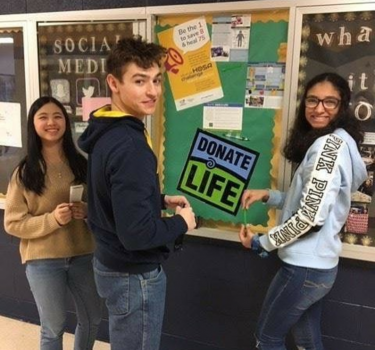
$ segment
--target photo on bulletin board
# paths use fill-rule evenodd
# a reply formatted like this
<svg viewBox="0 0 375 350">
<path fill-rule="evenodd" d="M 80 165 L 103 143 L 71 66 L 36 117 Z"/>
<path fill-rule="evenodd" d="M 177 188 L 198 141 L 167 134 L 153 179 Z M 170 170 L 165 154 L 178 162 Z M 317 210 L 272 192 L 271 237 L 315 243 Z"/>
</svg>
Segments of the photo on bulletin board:
<svg viewBox="0 0 375 350">
<path fill-rule="evenodd" d="M 280 175 L 279 170 L 282 108 L 283 101 L 259 108 L 248 108 L 245 96 L 249 96 L 248 81 L 248 71 L 251 64 L 259 70 L 266 66 L 265 72 L 272 82 L 272 73 L 282 66 L 283 72 L 279 82 L 280 91 L 279 95 L 282 99 L 283 82 L 285 69 L 289 13 L 286 9 L 248 13 L 225 13 L 212 15 L 164 16 L 158 18 L 155 31 L 158 42 L 167 49 L 164 79 L 164 94 L 158 123 L 157 128 L 158 157 L 161 164 L 160 175 L 164 193 L 179 193 L 178 185 L 194 142 L 197 130 L 201 130 L 232 143 L 240 148 L 251 150 L 259 154 L 249 182 L 245 188 L 276 188 Z M 241 207 L 232 212 L 223 210 L 208 201 L 204 201 L 191 194 L 186 194 L 197 216 L 201 217 L 202 227 L 215 228 L 237 232 L 246 215 L 248 221 L 259 232 L 267 232 L 268 228 L 275 224 L 275 212 L 260 203 L 255 204 L 245 213 Z M 264 85 L 255 92 L 260 99 L 271 95 Z"/>
<path fill-rule="evenodd" d="M 315 9 L 306 9 L 306 13 L 302 13 L 298 80 L 297 105 L 303 92 L 303 85 L 317 74 L 325 72 L 336 72 L 347 80 L 352 93 L 351 105 L 354 113 L 354 117 L 361 121 L 361 125 L 364 132 L 364 141 L 360 148 L 360 153 L 366 165 L 368 178 L 352 196 L 350 213 L 341 233 L 341 239 L 344 243 L 344 248 L 349 246 L 368 247 L 375 247 L 375 214 L 374 191 L 375 153 L 375 114 L 374 110 L 375 102 L 375 47 L 371 41 L 373 37 L 372 33 L 375 26 L 375 11 L 362 10 L 357 6 L 337 8 L 337 12 L 331 12 L 329 8 L 322 7 L 318 14 Z"/>
</svg>

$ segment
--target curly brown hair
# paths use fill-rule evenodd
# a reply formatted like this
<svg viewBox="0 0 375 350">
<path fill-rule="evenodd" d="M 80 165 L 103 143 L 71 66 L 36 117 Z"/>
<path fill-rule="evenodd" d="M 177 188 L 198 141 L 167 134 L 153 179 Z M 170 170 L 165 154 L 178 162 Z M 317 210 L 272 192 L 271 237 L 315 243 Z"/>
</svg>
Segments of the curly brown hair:
<svg viewBox="0 0 375 350">
<path fill-rule="evenodd" d="M 107 67 L 107 73 L 113 75 L 119 80 L 121 80 L 126 68 L 131 62 L 142 68 L 147 69 L 156 64 L 160 67 L 162 60 L 166 55 L 166 49 L 158 44 L 145 42 L 140 36 L 135 36 L 131 38 L 120 39 L 112 49 L 106 61 Z"/>
</svg>

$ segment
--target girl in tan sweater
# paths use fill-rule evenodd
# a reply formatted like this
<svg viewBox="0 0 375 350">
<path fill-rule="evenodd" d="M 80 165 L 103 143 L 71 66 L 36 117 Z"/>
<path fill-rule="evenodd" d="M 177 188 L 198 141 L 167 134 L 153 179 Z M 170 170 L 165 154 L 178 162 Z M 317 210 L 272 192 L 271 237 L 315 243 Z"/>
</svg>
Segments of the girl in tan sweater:
<svg viewBox="0 0 375 350">
<path fill-rule="evenodd" d="M 101 303 L 95 287 L 92 265 L 92 254 L 94 250 L 94 240 L 87 227 L 85 220 L 87 210 L 85 202 L 68 203 L 71 184 L 84 184 L 86 180 L 86 160 L 77 150 L 73 142 L 68 114 L 62 104 L 52 97 L 41 97 L 34 102 L 30 109 L 28 117 L 28 133 L 27 154 L 13 174 L 8 187 L 6 199 L 4 224 L 6 232 L 20 239 L 20 251 L 22 262 L 26 264 L 26 274 L 39 311 L 41 326 L 41 350 L 62 350 L 62 339 L 66 322 L 67 294 L 69 289 L 74 299 L 78 323 L 76 328 L 74 350 L 91 350 L 93 346 L 101 319 Z"/>
</svg>

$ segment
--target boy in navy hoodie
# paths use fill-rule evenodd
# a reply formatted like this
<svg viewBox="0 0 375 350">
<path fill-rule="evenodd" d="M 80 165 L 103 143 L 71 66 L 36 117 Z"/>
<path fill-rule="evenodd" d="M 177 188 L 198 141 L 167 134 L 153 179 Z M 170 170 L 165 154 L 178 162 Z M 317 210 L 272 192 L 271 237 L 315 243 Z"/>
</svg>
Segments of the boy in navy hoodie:
<svg viewBox="0 0 375 350">
<path fill-rule="evenodd" d="M 170 196 L 161 194 L 157 172 L 157 160 L 152 150 L 151 142 L 143 122 L 144 118 L 154 112 L 161 93 L 162 77 L 160 66 L 167 50 L 155 43 L 147 43 L 138 38 L 127 38 L 119 41 L 112 50 L 107 59 L 107 82 L 111 92 L 111 104 L 94 111 L 90 116 L 88 127 L 79 139 L 79 147 L 88 154 L 88 221 L 96 240 L 97 247 L 94 260 L 95 275 L 98 291 L 101 297 L 105 299 L 109 314 L 110 340 L 112 350 L 126 349 L 131 350 L 158 350 L 160 341 L 166 290 L 166 277 L 160 264 L 168 257 L 169 252 L 168 243 L 173 243 L 178 237 L 195 228 L 195 216 L 185 196 Z M 161 217 L 161 210 L 166 208 L 175 209 L 175 215 L 171 217 Z"/>
</svg>

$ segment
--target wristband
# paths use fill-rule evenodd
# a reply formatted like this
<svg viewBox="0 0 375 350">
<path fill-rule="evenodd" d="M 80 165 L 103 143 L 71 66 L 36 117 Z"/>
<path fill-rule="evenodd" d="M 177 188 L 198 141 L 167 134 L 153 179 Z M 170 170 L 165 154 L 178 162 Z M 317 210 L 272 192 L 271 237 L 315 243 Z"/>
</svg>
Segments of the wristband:
<svg viewBox="0 0 375 350">
<path fill-rule="evenodd" d="M 251 250 L 258 254 L 261 258 L 265 258 L 268 257 L 269 253 L 261 246 L 259 236 L 258 234 L 257 234 L 253 236 L 251 244 Z"/>
</svg>

